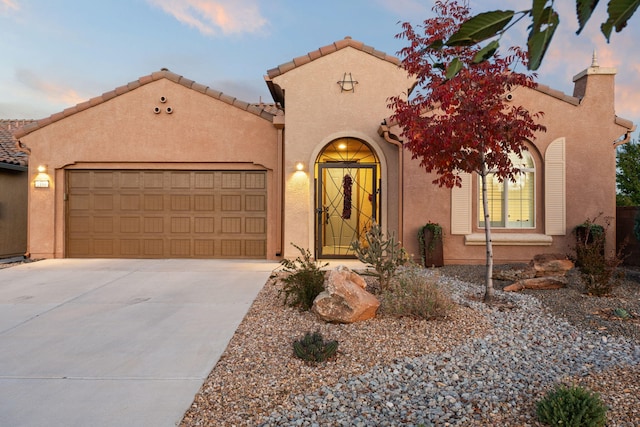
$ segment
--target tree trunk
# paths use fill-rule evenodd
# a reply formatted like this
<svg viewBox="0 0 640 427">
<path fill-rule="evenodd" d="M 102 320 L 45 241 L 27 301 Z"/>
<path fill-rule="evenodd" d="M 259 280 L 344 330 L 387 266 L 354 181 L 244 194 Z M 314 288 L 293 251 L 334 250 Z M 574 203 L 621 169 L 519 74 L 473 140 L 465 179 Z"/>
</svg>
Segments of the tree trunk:
<svg viewBox="0 0 640 427">
<path fill-rule="evenodd" d="M 491 229 L 490 216 L 488 206 L 487 184 L 486 180 L 488 173 L 486 163 L 483 162 L 481 174 L 483 211 L 484 215 L 486 247 L 486 262 L 485 285 L 485 289 L 484 302 L 491 302 L 494 296 L 493 279 L 493 255 L 491 235 Z"/>
</svg>

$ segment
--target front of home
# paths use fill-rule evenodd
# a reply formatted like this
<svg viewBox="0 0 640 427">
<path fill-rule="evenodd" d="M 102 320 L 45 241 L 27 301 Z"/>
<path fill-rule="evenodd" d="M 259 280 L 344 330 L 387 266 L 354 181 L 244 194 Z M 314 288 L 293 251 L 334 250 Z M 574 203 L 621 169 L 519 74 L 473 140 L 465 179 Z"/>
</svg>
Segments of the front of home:
<svg viewBox="0 0 640 427">
<path fill-rule="evenodd" d="M 203 258 L 244 258 L 277 259 L 298 254 L 292 243 L 311 250 L 317 258 L 352 258 L 349 243 L 361 238 L 374 221 L 400 236 L 406 250 L 418 257 L 417 230 L 429 220 L 444 226 L 444 258 L 446 263 L 482 263 L 485 256 L 477 177 L 464 174 L 462 188 L 439 188 L 402 146 L 401 130 L 389 122 L 388 98 L 409 93 L 415 81 L 399 66 L 399 60 L 348 37 L 269 70 L 265 79 L 276 105 L 248 104 L 164 69 L 16 131 L 21 149 L 29 154 L 29 227 L 28 252 L 32 257 Z M 568 252 L 574 227 L 599 214 L 615 217 L 615 141 L 625 141 L 635 126 L 614 114 L 614 70 L 593 65 L 576 77 L 572 97 L 546 87 L 514 90 L 507 99 L 535 112 L 543 110 L 546 131 L 529 144 L 522 165 L 522 180 L 512 184 L 492 183 L 492 219 L 496 261 L 525 261 L 540 252 Z"/>
</svg>

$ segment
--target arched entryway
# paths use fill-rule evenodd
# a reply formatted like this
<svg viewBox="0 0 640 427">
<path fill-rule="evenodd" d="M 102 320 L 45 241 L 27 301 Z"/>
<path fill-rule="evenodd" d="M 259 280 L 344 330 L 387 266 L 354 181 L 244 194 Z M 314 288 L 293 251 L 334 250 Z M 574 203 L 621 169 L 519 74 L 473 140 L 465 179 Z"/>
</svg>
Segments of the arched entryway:
<svg viewBox="0 0 640 427">
<path fill-rule="evenodd" d="M 317 158 L 315 165 L 316 187 L 315 208 L 316 216 L 315 236 L 316 258 L 350 258 L 355 256 L 349 247 L 354 240 L 360 240 L 374 221 L 380 223 L 380 163 L 377 156 L 367 144 L 357 138 L 339 138 L 326 145 Z"/>
</svg>

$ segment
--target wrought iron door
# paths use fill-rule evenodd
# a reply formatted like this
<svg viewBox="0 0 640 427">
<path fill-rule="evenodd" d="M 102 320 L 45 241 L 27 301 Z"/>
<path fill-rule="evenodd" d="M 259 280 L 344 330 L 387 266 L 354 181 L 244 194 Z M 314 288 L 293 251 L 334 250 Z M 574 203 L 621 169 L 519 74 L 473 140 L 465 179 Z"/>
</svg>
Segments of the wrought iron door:
<svg viewBox="0 0 640 427">
<path fill-rule="evenodd" d="M 377 165 L 352 162 L 329 162 L 318 165 L 318 171 L 316 207 L 316 251 L 317 257 L 330 258 L 346 258 L 355 257 L 350 247 L 352 241 L 361 239 L 374 221 L 378 221 L 378 204 Z"/>
</svg>

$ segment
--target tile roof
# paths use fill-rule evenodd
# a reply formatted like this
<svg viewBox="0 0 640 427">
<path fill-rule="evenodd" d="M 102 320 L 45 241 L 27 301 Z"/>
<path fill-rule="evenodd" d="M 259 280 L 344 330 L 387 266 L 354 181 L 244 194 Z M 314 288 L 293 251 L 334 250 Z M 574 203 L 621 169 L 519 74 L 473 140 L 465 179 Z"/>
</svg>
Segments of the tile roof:
<svg viewBox="0 0 640 427">
<path fill-rule="evenodd" d="M 254 104 L 245 102 L 204 85 L 198 83 L 192 80 L 187 79 L 164 68 L 158 71 L 110 91 L 45 118 L 36 121 L 14 132 L 15 138 L 20 138 L 36 130 L 62 119 L 105 102 L 115 97 L 134 90 L 142 86 L 164 78 L 211 97 L 261 117 L 267 120 L 273 120 L 273 116 L 285 114 L 282 111 L 269 104 Z"/>
<path fill-rule="evenodd" d="M 319 58 L 330 54 L 347 47 L 351 47 L 361 51 L 372 55 L 396 65 L 400 65 L 400 60 L 396 57 L 388 55 L 386 53 L 376 50 L 372 47 L 368 46 L 361 42 L 352 39 L 348 36 L 341 40 L 337 41 L 329 45 L 322 47 L 317 50 L 310 52 L 305 55 L 295 58 L 291 61 L 280 65 L 275 68 L 268 70 L 267 74 L 269 78 L 273 78 L 285 73 L 297 67 L 301 66 Z"/>
<path fill-rule="evenodd" d="M 33 123 L 33 120 L 8 120 L 0 119 L 0 164 L 6 164 L 25 167 L 28 165 L 28 154 L 18 150 L 17 143 L 18 142 L 13 133 L 14 132 L 24 126 Z"/>
</svg>

